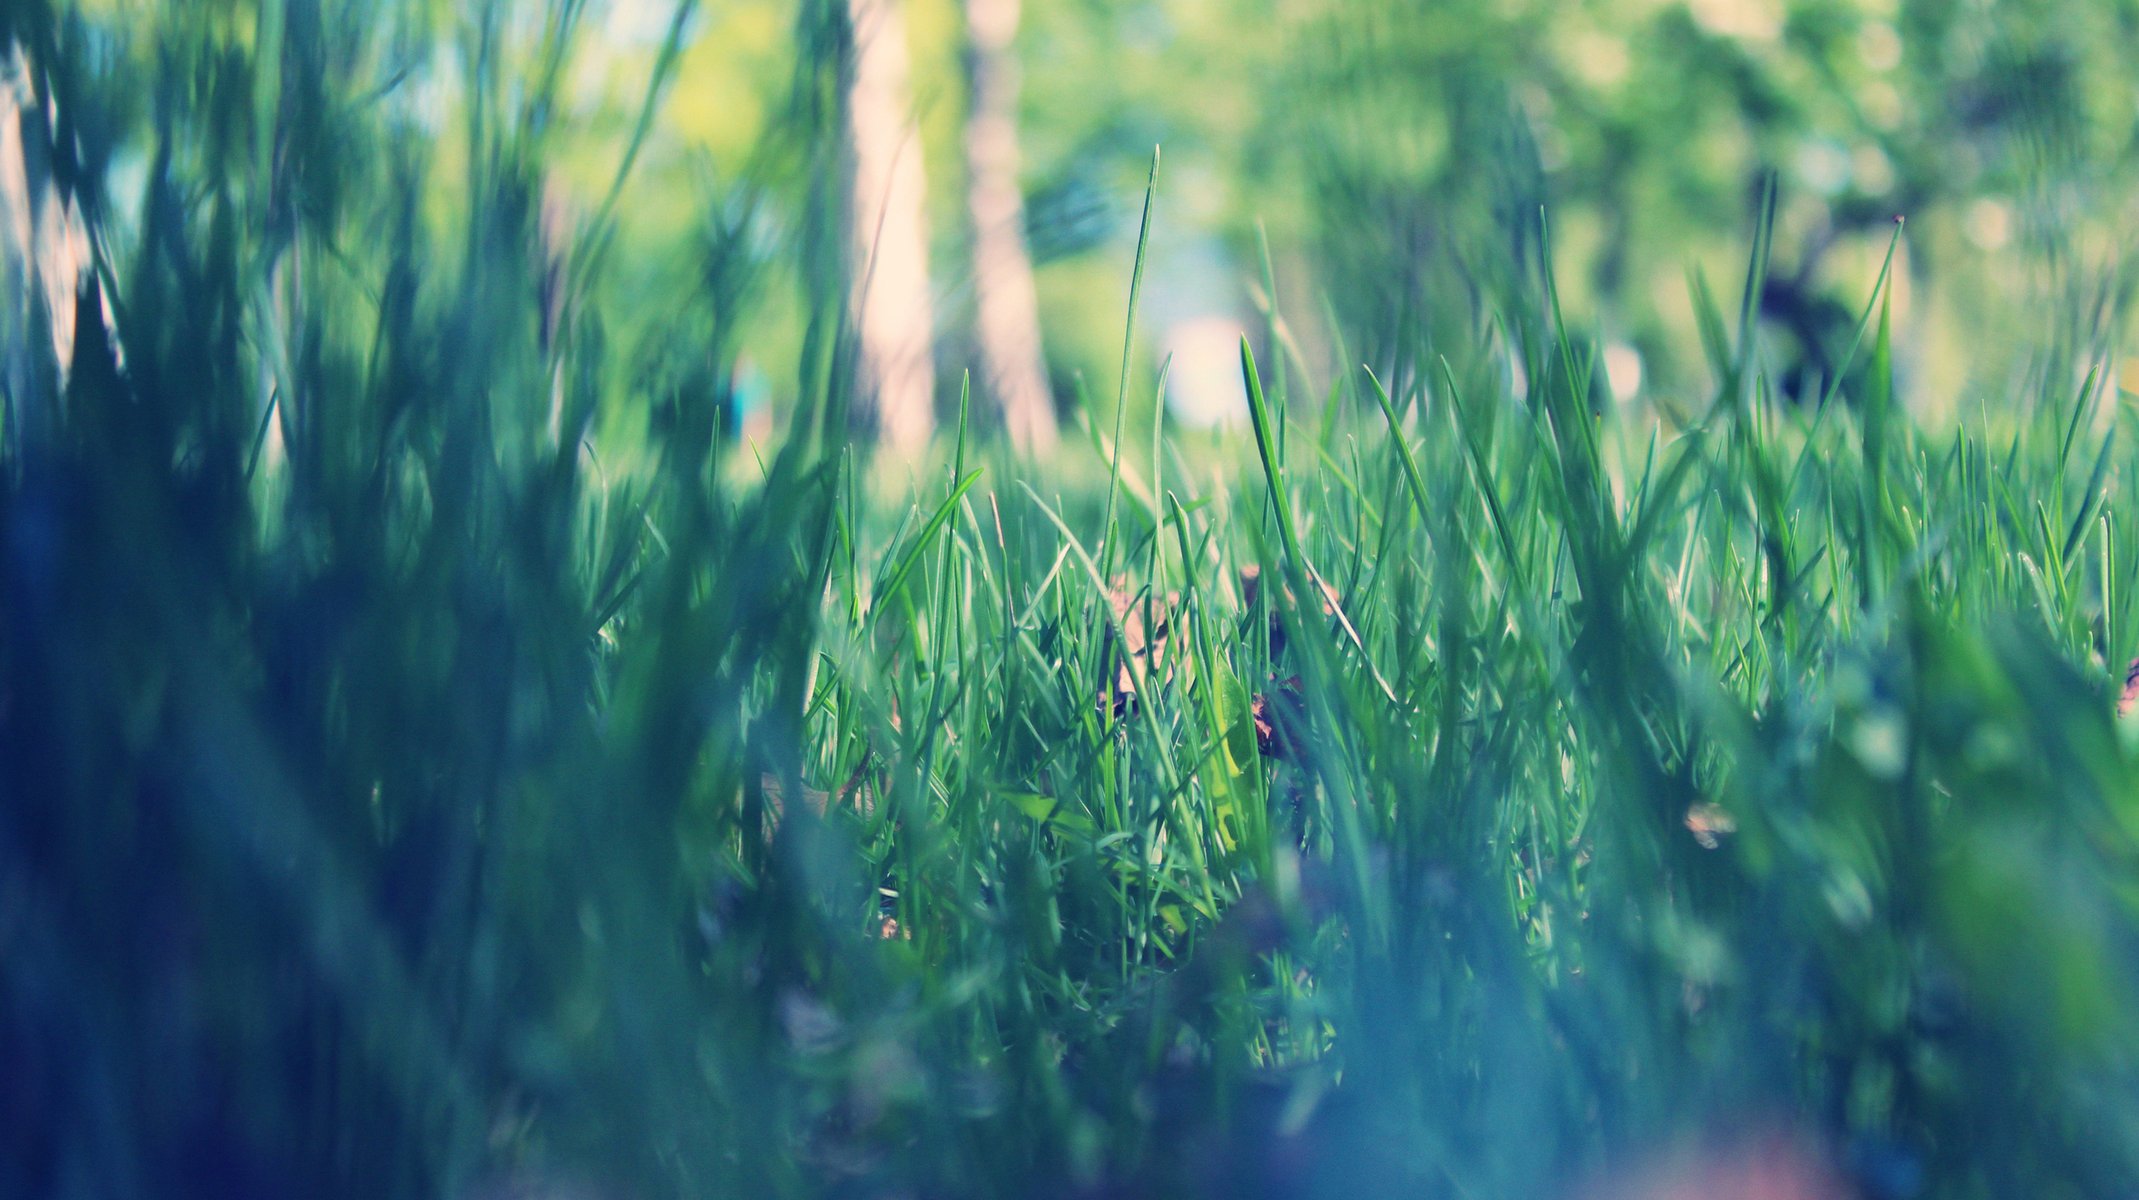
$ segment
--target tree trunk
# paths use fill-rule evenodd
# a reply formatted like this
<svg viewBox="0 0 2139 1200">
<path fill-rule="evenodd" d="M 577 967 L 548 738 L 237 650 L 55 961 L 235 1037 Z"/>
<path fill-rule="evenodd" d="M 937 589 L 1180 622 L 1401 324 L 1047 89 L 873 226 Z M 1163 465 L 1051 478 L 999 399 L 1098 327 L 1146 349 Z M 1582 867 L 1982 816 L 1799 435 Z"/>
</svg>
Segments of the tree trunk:
<svg viewBox="0 0 2139 1200">
<path fill-rule="evenodd" d="M 26 54 L 19 45 L 0 46 L 0 366 L 12 404 L 5 420 L 8 438 L 20 440 L 42 434 L 58 414 L 59 394 L 72 355 L 79 288 L 90 263 L 88 239 L 74 206 L 52 179 L 48 113 L 36 95 Z"/>
<path fill-rule="evenodd" d="M 924 167 L 917 129 L 909 111 L 908 52 L 898 0 L 845 0 L 852 45 L 845 109 L 849 153 L 848 230 L 853 266 L 850 302 L 857 338 L 855 424 L 890 448 L 910 454 L 924 447 L 932 431 L 934 416 L 933 315 L 929 276 Z"/>
<path fill-rule="evenodd" d="M 1013 445 L 1023 455 L 1045 455 L 1056 447 L 1058 436 L 1053 399 L 1045 374 L 1033 271 L 1024 234 L 1017 115 L 1019 76 L 1013 46 L 1020 16 L 1020 0 L 965 0 L 970 98 L 964 140 L 976 305 L 974 330 L 982 387 L 997 405 Z"/>
</svg>

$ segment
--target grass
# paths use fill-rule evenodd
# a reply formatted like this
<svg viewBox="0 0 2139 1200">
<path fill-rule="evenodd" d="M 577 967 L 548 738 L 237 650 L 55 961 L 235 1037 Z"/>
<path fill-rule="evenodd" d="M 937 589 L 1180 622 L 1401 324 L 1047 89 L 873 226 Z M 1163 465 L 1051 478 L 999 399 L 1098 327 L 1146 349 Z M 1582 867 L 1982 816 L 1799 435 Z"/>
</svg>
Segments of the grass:
<svg viewBox="0 0 2139 1200">
<path fill-rule="evenodd" d="M 473 111 L 463 204 L 432 214 L 421 133 L 351 114 L 351 77 L 287 69 L 270 79 L 212 46 L 172 59 L 137 227 L 94 211 L 112 332 L 78 343 L 63 397 L 9 393 L 0 480 L 0 1063 L 0 1191 L 21 1195 L 569 1195 L 1550 1195 L 1631 1172 L 1657 1146 L 1732 1147 L 1782 1130 L 1869 1197 L 2117 1194 L 2139 1173 L 2133 753 L 2111 718 L 2116 670 L 2138 644 L 2131 410 L 2101 382 L 2018 402 L 2004 425 L 1924 430 L 1895 404 L 1882 284 L 1869 279 L 1860 388 L 1805 411 L 1770 398 L 1753 323 L 1703 308 L 1716 400 L 1700 425 L 1661 429 L 1622 417 L 1546 278 L 1509 292 L 1424 377 L 1318 380 L 1242 345 L 1255 436 L 1214 456 L 1151 428 L 1105 439 L 1105 484 L 1025 469 L 963 422 L 911 496 L 887 502 L 840 428 L 837 309 L 819 304 L 795 435 L 763 461 L 733 442 L 695 338 L 731 319 L 738 247 L 708 234 L 704 286 L 652 321 L 602 278 L 600 229 L 575 248 L 573 315 L 545 333 L 537 124 Z M 631 467 L 607 468 L 587 431 L 611 409 L 651 414 Z M 262 164 L 251 123 L 339 117 Z M 329 47 L 321 22 L 285 26 L 289 62 Z M 1158 386 L 1125 346 L 1122 392 Z M 1345 401 L 1328 415 L 1286 401 L 1327 390 Z"/>
</svg>

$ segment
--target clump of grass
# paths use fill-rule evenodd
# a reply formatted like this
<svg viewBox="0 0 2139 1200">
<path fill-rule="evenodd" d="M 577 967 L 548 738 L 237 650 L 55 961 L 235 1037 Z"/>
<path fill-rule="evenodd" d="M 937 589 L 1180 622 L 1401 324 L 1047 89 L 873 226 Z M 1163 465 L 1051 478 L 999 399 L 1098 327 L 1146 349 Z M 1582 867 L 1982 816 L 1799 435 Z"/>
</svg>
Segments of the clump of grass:
<svg viewBox="0 0 2139 1200">
<path fill-rule="evenodd" d="M 815 387 L 782 450 L 745 470 L 688 331 L 725 328 L 739 297 L 718 232 L 677 320 L 639 323 L 599 286 L 597 225 L 568 321 L 544 302 L 554 248 L 539 230 L 540 122 L 472 105 L 457 203 L 436 214 L 424 131 L 371 116 L 338 9 L 285 6 L 278 62 L 174 16 L 155 81 L 160 106 L 137 223 L 93 202 L 99 258 L 62 402 L 0 462 L 0 963 L 0 1179 L 11 1194 L 477 1195 L 573 1182 L 620 1195 L 1553 1195 L 1658 1146 L 1787 1131 L 1867 1196 L 2113 1193 L 2139 1169 L 2132 1038 L 2134 794 L 2106 667 L 2132 649 L 2133 471 L 2094 381 L 2000 430 L 1921 430 L 1895 405 L 1881 285 L 1862 324 L 1863 391 L 1793 410 L 1768 397 L 1749 305 L 1734 323 L 1701 296 L 1717 396 L 1702 425 L 1668 432 L 1618 416 L 1545 277 L 1506 297 L 1488 336 L 1391 391 L 1365 374 L 1341 388 L 1373 401 L 1310 427 L 1242 346 L 1255 438 L 1215 470 L 1156 429 L 1115 431 L 1104 484 L 1015 484 L 1004 450 L 957 435 L 909 503 L 880 503 L 854 455 L 807 432 L 836 427 L 837 385 Z M 49 21 L 21 26 L 63 109 L 118 88 Z M 606 471 L 584 431 L 615 407 L 651 413 L 637 469 Z M 797 375 L 837 380 L 836 305 Z"/>
</svg>

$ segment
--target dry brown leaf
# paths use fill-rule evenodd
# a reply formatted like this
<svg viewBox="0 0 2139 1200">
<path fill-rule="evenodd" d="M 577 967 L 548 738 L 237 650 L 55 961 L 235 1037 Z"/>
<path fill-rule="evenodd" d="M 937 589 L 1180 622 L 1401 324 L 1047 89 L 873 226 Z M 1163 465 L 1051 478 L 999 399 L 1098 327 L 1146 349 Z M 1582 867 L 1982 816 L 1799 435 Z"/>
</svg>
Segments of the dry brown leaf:
<svg viewBox="0 0 2139 1200">
<path fill-rule="evenodd" d="M 1251 711 L 1260 752 L 1265 757 L 1294 762 L 1301 757 L 1307 717 L 1302 678 L 1295 675 L 1278 683 L 1267 693 L 1258 693 L 1253 697 Z"/>
<path fill-rule="evenodd" d="M 1117 715 L 1125 711 L 1139 691 L 1138 679 L 1162 679 L 1170 677 L 1172 668 L 1167 649 L 1181 593 L 1170 590 L 1162 601 L 1152 602 L 1149 589 L 1131 590 L 1126 576 L 1117 576 L 1111 581 L 1108 598 L 1114 619 L 1106 634 L 1109 647 L 1114 646 L 1115 630 L 1119 628 L 1122 641 L 1111 703 Z"/>
<path fill-rule="evenodd" d="M 1260 593 L 1262 569 L 1254 563 L 1239 568 L 1239 581 L 1245 606 L 1252 608 Z M 1274 610 L 1269 614 L 1269 650 L 1273 658 L 1279 656 L 1286 646 L 1287 638 L 1283 622 L 1278 612 Z M 1338 612 L 1338 593 L 1327 581 L 1317 578 L 1313 582 L 1322 595 L 1321 614 L 1325 617 L 1335 617 Z M 1290 586 L 1283 586 L 1280 594 L 1287 601 L 1294 599 Z"/>
<path fill-rule="evenodd" d="M 1684 824 L 1701 848 L 1712 850 L 1718 848 L 1722 838 L 1736 832 L 1735 821 L 1718 805 L 1702 803 L 1691 806 L 1684 817 Z"/>
<path fill-rule="evenodd" d="M 871 815 L 875 809 L 874 798 L 867 786 L 869 761 L 866 756 L 836 794 L 804 785 L 800 789 L 800 798 L 807 809 L 820 818 L 825 816 L 835 802 L 842 807 L 852 807 L 862 815 Z M 764 796 L 769 835 L 783 816 L 786 798 L 785 788 L 778 775 L 768 772 L 760 775 L 760 785 Z"/>
</svg>

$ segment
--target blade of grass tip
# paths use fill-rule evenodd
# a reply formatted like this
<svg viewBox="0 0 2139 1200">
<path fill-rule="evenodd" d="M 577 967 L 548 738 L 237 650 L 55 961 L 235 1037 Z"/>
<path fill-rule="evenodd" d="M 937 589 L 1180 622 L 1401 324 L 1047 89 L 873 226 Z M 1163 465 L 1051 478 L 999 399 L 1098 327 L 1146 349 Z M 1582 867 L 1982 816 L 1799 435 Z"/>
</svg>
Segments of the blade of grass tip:
<svg viewBox="0 0 2139 1200">
<path fill-rule="evenodd" d="M 2107 490 L 2104 486 L 2115 440 L 2115 428 L 2113 425 L 2104 439 L 2080 502 L 2080 508 L 2072 520 L 2065 539 L 2062 558 L 2068 562 L 2072 560 L 2095 513 L 2107 499 Z"/>
<path fill-rule="evenodd" d="M 950 478 L 953 484 L 964 476 L 967 444 L 970 398 L 970 370 L 962 373 L 958 421 L 954 446 L 953 467 Z"/>
<path fill-rule="evenodd" d="M 1729 346 L 1729 337 L 1719 309 L 1706 279 L 1697 269 L 1688 267 L 1688 288 L 1694 309 L 1697 327 L 1705 356 L 1711 368 L 1726 386 L 1726 392 L 1734 387 L 1731 378 L 1732 353 Z"/>
<path fill-rule="evenodd" d="M 2058 556 L 2063 543 L 2052 533 L 2050 517 L 2042 501 L 2038 499 L 2033 502 L 2036 530 L 2042 546 L 2045 565 L 2050 569 L 2051 575 L 2059 581 L 2059 590 L 2062 597 L 2065 568 L 2066 564 Z"/>
<path fill-rule="evenodd" d="M 1276 437 L 1249 339 L 1244 335 L 1240 338 L 1240 356 L 1244 382 L 1248 392 L 1251 420 L 1258 450 L 1276 508 L 1281 540 L 1288 561 L 1287 569 L 1300 576 L 1295 594 L 1305 598 L 1304 556 L 1293 519 L 1283 467 L 1275 441 Z"/>
<path fill-rule="evenodd" d="M 248 452 L 244 476 L 248 482 L 255 477 L 273 419 L 280 404 L 281 390 L 279 384 L 270 388 L 269 395 Z"/>
<path fill-rule="evenodd" d="M 1163 533 L 1166 516 L 1160 501 L 1166 494 L 1163 488 L 1163 438 L 1167 393 L 1173 356 L 1168 355 L 1162 363 L 1155 389 L 1152 425 L 1152 474 L 1150 485 L 1153 502 L 1151 511 L 1154 522 L 1146 599 L 1145 623 L 1147 630 L 1155 629 L 1150 608 L 1153 597 L 1165 595 L 1164 572 L 1164 542 Z M 1184 561 L 1184 570 L 1190 569 Z"/>
<path fill-rule="evenodd" d="M 1287 377 L 1282 337 L 1284 333 L 1278 307 L 1273 265 L 1265 223 L 1259 217 L 1256 222 L 1257 248 L 1264 296 L 1267 338 L 1266 345 L 1274 356 L 1273 394 L 1276 411 L 1281 415 L 1289 411 Z M 1286 431 L 1281 420 L 1277 433 L 1278 460 L 1282 465 L 1286 460 Z"/>
<path fill-rule="evenodd" d="M 850 446 L 840 450 L 840 469 L 833 506 L 836 540 L 835 551 L 843 565 L 847 596 L 847 618 L 850 626 L 861 626 L 863 613 L 860 583 L 861 577 L 859 534 L 861 523 L 856 472 Z"/>
<path fill-rule="evenodd" d="M 2097 518 L 2101 531 L 2098 550 L 2101 578 L 2103 639 L 2107 658 L 2113 664 L 2119 661 L 2127 643 L 2120 637 L 2124 624 L 2119 607 L 2122 598 L 2117 588 L 2116 553 L 2112 513 L 2106 506 Z"/>
<path fill-rule="evenodd" d="M 1431 507 L 1414 454 L 1403 432 L 1388 391 L 1370 366 L 1362 364 L 1362 368 L 1370 381 L 1399 457 L 1418 514 L 1422 522 L 1426 520 Z"/>
<path fill-rule="evenodd" d="M 939 571 L 936 611 L 933 615 L 932 650 L 940 656 L 947 629 L 951 572 L 954 549 L 954 538 L 947 535 L 941 539 L 943 543 Z M 966 439 L 970 397 L 970 370 L 962 373 L 958 424 L 954 447 L 953 464 L 949 482 L 954 490 L 964 474 Z M 929 711 L 933 713 L 940 698 L 940 690 L 932 684 L 931 699 Z M 941 671 L 933 671 L 933 678 L 940 684 Z"/>
<path fill-rule="evenodd" d="M 1887 435 L 1892 404 L 1891 381 L 1890 305 L 1882 298 L 1870 365 L 1871 377 L 1865 397 L 1862 446 L 1865 477 L 1863 485 L 1861 514 L 1863 545 L 1861 553 L 1866 566 L 1861 593 L 1868 609 L 1881 595 L 1880 584 L 1888 566 L 1884 535 L 1887 496 L 1886 481 Z"/>
<path fill-rule="evenodd" d="M 1642 470 L 1638 480 L 1627 496 L 1626 511 L 1628 519 L 1634 518 L 1647 500 L 1650 485 L 1654 482 L 1654 471 L 1661 430 L 1660 425 L 1651 425 L 1650 436 L 1645 452 Z"/>
<path fill-rule="evenodd" d="M 2061 476 L 2069 464 L 2071 450 L 2076 441 L 2078 430 L 2091 406 L 2090 401 L 2098 392 L 2097 383 L 2101 370 L 2101 365 L 2098 361 L 2090 367 L 2075 398 L 2072 414 L 2068 421 L 2061 443 L 2055 468 Z"/>
<path fill-rule="evenodd" d="M 1100 562 L 1110 569 L 1115 548 L 1114 524 L 1128 383 L 1131 370 L 1135 328 L 1151 223 L 1157 176 L 1161 160 L 1161 148 L 1155 144 L 1148 174 L 1133 264 L 1117 390 L 1116 421 L 1112 467 L 1105 516 L 1101 528 L 1102 545 Z"/>
<path fill-rule="evenodd" d="M 1169 490 L 1165 495 L 1168 522 L 1173 528 L 1181 557 L 1183 594 L 1176 618 L 1191 622 L 1193 636 L 1188 640 L 1198 663 L 1198 678 L 1207 681 L 1214 680 L 1214 658 L 1207 645 L 1205 623 L 1201 618 L 1204 597 L 1197 565 L 1201 561 L 1191 544 L 1187 526 L 1188 516 L 1177 496 Z M 1200 687 L 1205 704 L 1208 709 L 1208 687 Z"/>
<path fill-rule="evenodd" d="M 1001 562 L 1000 582 L 1000 658 L 997 666 L 998 678 L 1005 680 L 1012 678 L 1012 667 L 1022 630 L 1016 610 L 1019 586 L 1024 576 L 1021 563 L 1012 559 L 1008 550 L 997 489 L 991 488 L 986 497 L 998 555 Z"/>
<path fill-rule="evenodd" d="M 1894 220 L 1894 229 L 1871 293 L 1856 323 L 1851 341 L 1834 369 L 1834 374 L 1821 397 L 1820 410 L 1824 411 L 1828 404 L 1837 396 L 1871 321 L 1875 309 L 1887 291 L 1892 267 L 1905 226 L 1905 218 L 1897 215 Z"/>
<path fill-rule="evenodd" d="M 895 595 L 939 531 L 948 523 L 964 495 L 985 472 L 976 468 L 959 480 L 948 497 L 935 511 L 876 591 L 871 605 L 871 620 L 882 608 L 885 600 Z"/>
<path fill-rule="evenodd" d="M 1328 327 L 1327 332 L 1334 351 L 1334 361 L 1341 364 L 1352 361 L 1347 340 L 1328 292 L 1324 291 L 1321 295 L 1323 319 Z M 1337 383 L 1341 386 L 1343 394 L 1339 399 L 1349 397 L 1356 398 L 1356 389 L 1347 372 L 1339 371 L 1337 375 Z"/>
<path fill-rule="evenodd" d="M 1757 342 L 1757 324 L 1755 319 L 1770 263 L 1777 206 L 1777 179 L 1771 171 L 1764 179 L 1760 213 L 1755 231 L 1754 243 L 1741 300 L 1738 341 L 1734 361 L 1734 374 L 1741 385 L 1750 366 Z"/>
<path fill-rule="evenodd" d="M 1566 381 L 1571 410 L 1569 418 L 1579 431 L 1580 444 L 1584 454 L 1585 490 L 1594 491 L 1596 482 L 1593 476 L 1600 468 L 1601 453 L 1594 424 L 1590 419 L 1587 394 L 1588 373 L 1578 369 L 1571 340 L 1564 317 L 1552 262 L 1552 245 L 1547 215 L 1541 206 L 1539 213 L 1541 252 L 1544 263 L 1544 279 L 1553 325 L 1554 336 Z M 1605 506 L 1593 495 L 1587 498 L 1595 503 L 1601 517 Z"/>
<path fill-rule="evenodd" d="M 1475 483 L 1485 501 L 1504 554 L 1507 558 L 1513 583 L 1523 594 L 1528 594 L 1527 572 L 1519 552 L 1516 537 L 1492 475 L 1486 449 L 1471 427 L 1469 416 L 1462 403 L 1460 392 L 1446 357 L 1442 356 L 1438 362 L 1448 391 L 1451 410 L 1460 427 L 1459 432 L 1470 459 Z"/>
</svg>

